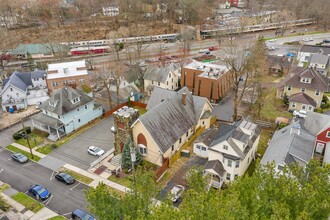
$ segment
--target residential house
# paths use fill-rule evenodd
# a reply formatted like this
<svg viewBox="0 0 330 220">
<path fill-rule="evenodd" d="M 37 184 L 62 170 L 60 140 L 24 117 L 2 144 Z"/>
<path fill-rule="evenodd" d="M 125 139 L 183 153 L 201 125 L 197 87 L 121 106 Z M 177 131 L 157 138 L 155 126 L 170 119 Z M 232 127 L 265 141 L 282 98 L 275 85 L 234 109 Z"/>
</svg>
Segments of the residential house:
<svg viewBox="0 0 330 220">
<path fill-rule="evenodd" d="M 303 45 L 299 52 L 298 51 L 297 59 L 299 62 L 298 66 L 300 67 L 304 67 L 308 66 L 309 63 L 312 55 L 315 54 L 320 54 L 329 56 L 330 52 L 330 47 L 328 46 L 307 45 Z"/>
<path fill-rule="evenodd" d="M 215 174 L 216 171 L 212 172 L 211 171 L 212 177 L 211 185 L 217 188 L 220 188 L 223 182 L 227 182 L 232 181 L 239 176 L 243 176 L 253 159 L 254 161 L 257 150 L 261 131 L 256 124 L 255 124 L 248 119 L 244 119 L 231 125 L 221 123 L 219 132 L 213 141 L 205 148 L 208 152 L 208 161 L 204 168 L 206 173 L 210 166 L 208 163 L 215 164 L 219 167 L 223 166 L 223 172 Z M 203 152 L 202 145 L 198 142 L 194 142 L 194 152 L 199 156 Z"/>
<path fill-rule="evenodd" d="M 110 17 L 114 16 L 118 16 L 119 14 L 119 7 L 117 6 L 109 6 L 107 7 L 102 7 L 102 11 L 104 16 L 110 16 Z"/>
<path fill-rule="evenodd" d="M 180 70 L 180 66 L 176 64 L 172 63 L 167 66 L 164 67 L 160 66 L 148 66 L 146 70 L 143 79 L 144 77 L 144 84 L 145 92 L 147 92 L 149 96 L 150 96 L 152 92 L 155 87 L 158 87 L 170 90 L 176 90 L 178 87 Z"/>
<path fill-rule="evenodd" d="M 261 160 L 261 164 L 265 165 L 269 163 L 274 163 L 276 171 L 280 171 L 286 166 L 288 166 L 294 163 L 297 163 L 304 168 L 311 159 L 313 157 L 315 140 L 316 140 L 315 136 L 308 132 L 306 129 L 295 122 L 275 132 Z"/>
<path fill-rule="evenodd" d="M 320 54 L 312 54 L 309 63 L 309 67 L 310 67 L 314 69 L 319 73 L 324 76 L 327 76 L 327 74 L 329 66 L 329 57 L 328 55 Z"/>
<path fill-rule="evenodd" d="M 100 104 L 95 103 L 94 99 L 86 94 L 82 91 L 71 87 L 65 87 L 54 91 L 53 95 L 40 106 L 42 112 L 34 116 L 30 117 L 33 127 L 47 132 L 51 135 L 47 136 L 51 140 L 55 141 L 63 136 L 72 132 L 88 123 L 93 120 L 101 116 L 103 112 L 102 108 Z"/>
<path fill-rule="evenodd" d="M 314 143 L 315 151 L 315 152 L 323 155 L 326 149 L 330 147 L 330 116 L 328 115 L 318 113 L 314 112 L 308 112 L 304 122 L 304 126 L 309 133 L 316 137 L 315 144 Z"/>
<path fill-rule="evenodd" d="M 69 51 L 68 47 L 64 45 L 56 44 L 20 44 L 17 48 L 12 51 L 12 54 L 17 56 L 18 57 L 23 59 L 27 59 L 28 58 L 28 54 L 30 54 L 33 59 L 37 59 L 54 57 L 55 54 L 60 54 L 64 55 L 68 53 Z"/>
<path fill-rule="evenodd" d="M 90 78 L 87 69 L 85 60 L 79 60 L 81 61 L 76 61 L 61 63 L 48 64 L 47 75 L 47 84 L 50 94 L 53 94 L 54 90 L 66 87 L 66 86 L 70 86 L 74 88 L 78 88 L 83 85 L 86 85 L 90 87 Z"/>
<path fill-rule="evenodd" d="M 193 62 L 183 67 L 183 69 L 180 83 L 182 87 L 186 86 L 194 95 L 208 98 L 212 102 L 218 102 L 230 91 L 231 87 L 231 79 L 229 70 L 226 66 L 199 62 L 193 60 Z"/>
<path fill-rule="evenodd" d="M 292 67 L 292 63 L 293 59 L 291 57 L 283 56 L 279 56 L 269 55 L 268 58 L 269 68 L 271 73 L 276 73 L 280 75 L 286 75 L 291 71 Z"/>
<path fill-rule="evenodd" d="M 323 94 L 329 90 L 329 80 L 314 69 L 309 67 L 305 68 L 298 67 L 293 70 L 291 76 L 290 74 L 282 84 L 277 90 L 277 98 L 283 98 L 284 94 L 288 95 L 289 101 L 289 110 L 299 110 L 314 111 L 315 108 L 319 108 L 321 104 L 322 100 Z"/>
<path fill-rule="evenodd" d="M 159 102 L 153 101 L 149 106 L 149 110 L 135 121 L 132 126 L 132 132 L 134 144 L 142 155 L 143 159 L 160 166 L 177 152 L 189 139 L 195 132 L 198 129 L 202 127 L 209 128 L 212 113 L 212 106 L 206 98 L 197 97 L 192 95 L 186 87 L 183 88 L 177 92 L 155 87 L 153 92 L 151 98 L 155 100 L 153 96 L 158 97 Z M 163 98 L 162 94 L 166 94 Z"/>
<path fill-rule="evenodd" d="M 2 98 L 2 110 L 8 112 L 12 108 L 14 110 L 19 109 L 23 109 L 30 105 L 36 105 L 41 103 L 49 98 L 48 93 L 46 82 L 46 71 L 37 70 L 32 72 L 19 72 L 15 71 L 11 76 L 3 81 L 3 88 L 0 94 Z"/>
</svg>

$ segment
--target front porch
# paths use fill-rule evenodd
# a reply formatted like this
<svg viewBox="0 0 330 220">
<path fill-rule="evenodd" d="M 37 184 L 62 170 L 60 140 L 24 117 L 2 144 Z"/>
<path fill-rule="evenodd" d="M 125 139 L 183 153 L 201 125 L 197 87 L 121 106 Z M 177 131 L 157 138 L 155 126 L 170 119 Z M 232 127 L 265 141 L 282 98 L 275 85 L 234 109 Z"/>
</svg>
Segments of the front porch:
<svg viewBox="0 0 330 220">
<path fill-rule="evenodd" d="M 204 167 L 204 176 L 209 175 L 210 177 L 208 188 L 209 189 L 212 187 L 218 189 L 222 187 L 224 180 L 224 175 L 226 171 L 224 169 L 222 163 L 218 160 L 211 160 L 206 163 Z"/>
</svg>

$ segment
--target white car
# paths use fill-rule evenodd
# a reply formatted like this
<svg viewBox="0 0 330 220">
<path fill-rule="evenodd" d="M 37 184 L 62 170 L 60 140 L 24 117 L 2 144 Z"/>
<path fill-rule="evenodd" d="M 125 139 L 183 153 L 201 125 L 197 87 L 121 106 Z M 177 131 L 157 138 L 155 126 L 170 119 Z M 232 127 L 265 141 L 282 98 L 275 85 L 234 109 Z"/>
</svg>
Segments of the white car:
<svg viewBox="0 0 330 220">
<path fill-rule="evenodd" d="M 105 152 L 105 151 L 98 147 L 94 146 L 89 146 L 87 152 L 88 150 L 88 153 L 94 156 L 100 156 L 104 154 Z"/>
<path fill-rule="evenodd" d="M 209 53 L 211 51 L 208 49 L 202 49 L 197 52 L 199 53 Z"/>
<path fill-rule="evenodd" d="M 303 110 L 298 110 L 300 111 L 295 110 L 293 113 L 294 116 L 301 118 L 305 118 L 307 115 L 307 111 Z"/>
<path fill-rule="evenodd" d="M 170 194 L 171 198 L 174 203 L 178 201 L 179 197 L 180 199 L 185 189 L 184 186 L 180 185 L 175 185 L 177 186 L 174 186 L 171 190 Z"/>
</svg>

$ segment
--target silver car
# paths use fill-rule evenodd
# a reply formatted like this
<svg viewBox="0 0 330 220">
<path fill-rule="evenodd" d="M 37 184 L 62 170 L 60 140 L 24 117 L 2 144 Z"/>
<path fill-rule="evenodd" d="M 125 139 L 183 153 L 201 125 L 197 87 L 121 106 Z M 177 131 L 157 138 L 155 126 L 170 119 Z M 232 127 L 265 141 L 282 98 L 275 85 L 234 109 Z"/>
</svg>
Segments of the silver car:
<svg viewBox="0 0 330 220">
<path fill-rule="evenodd" d="M 28 158 L 24 155 L 21 153 L 14 153 L 16 154 L 12 154 L 11 157 L 14 161 L 16 161 L 20 163 L 24 163 L 28 162 Z"/>
</svg>

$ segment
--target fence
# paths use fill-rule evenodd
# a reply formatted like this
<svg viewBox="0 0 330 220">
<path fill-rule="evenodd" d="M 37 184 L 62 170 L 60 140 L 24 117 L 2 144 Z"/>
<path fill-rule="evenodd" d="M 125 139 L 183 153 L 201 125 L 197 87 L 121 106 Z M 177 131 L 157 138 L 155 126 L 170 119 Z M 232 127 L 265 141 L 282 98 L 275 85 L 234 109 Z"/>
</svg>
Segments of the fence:
<svg viewBox="0 0 330 220">
<path fill-rule="evenodd" d="M 155 175 L 156 179 L 158 180 L 168 168 L 169 166 L 169 160 L 170 159 L 166 158 L 165 157 L 163 165 L 156 170 Z"/>
<path fill-rule="evenodd" d="M 217 120 L 216 115 L 212 117 L 210 121 L 210 126 L 213 125 L 216 121 Z"/>
<path fill-rule="evenodd" d="M 188 149 L 189 145 L 190 147 L 191 145 L 200 135 L 205 129 L 205 126 L 201 127 L 199 127 L 196 131 L 194 135 L 190 137 L 190 139 L 175 153 L 169 160 L 169 167 L 170 167 L 179 159 L 181 155 L 181 151 L 184 150 Z"/>
<path fill-rule="evenodd" d="M 123 107 L 128 105 L 128 102 L 125 102 L 121 104 L 110 110 L 105 113 L 105 117 L 109 117 L 112 113 Z M 134 106 L 140 107 L 142 108 L 146 108 L 147 105 L 144 103 L 134 101 L 130 101 L 131 105 Z"/>
<path fill-rule="evenodd" d="M 263 128 L 271 128 L 273 125 L 273 123 L 267 121 L 255 120 L 255 124 L 256 124 Z"/>
</svg>

